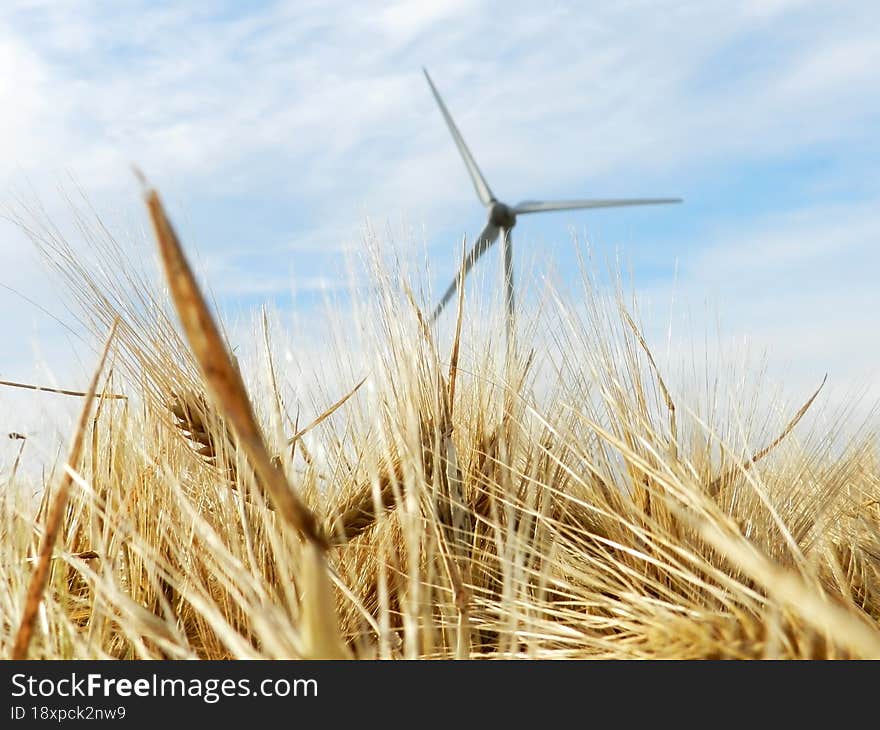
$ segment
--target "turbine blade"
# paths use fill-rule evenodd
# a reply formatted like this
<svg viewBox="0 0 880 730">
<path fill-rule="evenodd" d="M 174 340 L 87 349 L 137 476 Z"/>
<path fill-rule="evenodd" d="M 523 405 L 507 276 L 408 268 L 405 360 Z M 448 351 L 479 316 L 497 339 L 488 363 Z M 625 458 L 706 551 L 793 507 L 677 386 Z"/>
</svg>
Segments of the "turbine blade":
<svg viewBox="0 0 880 730">
<path fill-rule="evenodd" d="M 452 136 L 464 161 L 478 196 L 481 201 L 485 206 L 489 206 L 495 199 L 487 183 L 465 143 L 463 138 L 448 111 L 440 95 L 429 76 L 427 69 L 422 69 L 435 99 L 443 115 Z"/>
<path fill-rule="evenodd" d="M 556 201 L 522 201 L 512 208 L 515 214 L 525 214 L 538 212 L 601 208 L 680 203 L 684 201 L 680 198 L 642 198 L 638 199 L 611 199 Z"/>
<path fill-rule="evenodd" d="M 437 319 L 462 282 L 463 277 L 465 277 L 476 262 L 497 240 L 500 229 L 489 221 L 480 234 L 465 260 L 463 270 L 460 270 L 453 281 L 447 289 L 431 316 L 432 323 Z"/>
</svg>

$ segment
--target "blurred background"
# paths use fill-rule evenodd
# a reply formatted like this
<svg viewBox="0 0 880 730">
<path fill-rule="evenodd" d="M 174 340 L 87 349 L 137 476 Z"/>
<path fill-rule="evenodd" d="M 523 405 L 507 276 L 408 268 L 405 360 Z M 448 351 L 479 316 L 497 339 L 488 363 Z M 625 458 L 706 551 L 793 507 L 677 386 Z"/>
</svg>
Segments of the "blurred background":
<svg viewBox="0 0 880 730">
<path fill-rule="evenodd" d="M 478 233 L 486 217 L 420 70 L 427 67 L 492 189 L 505 202 L 539 198 L 682 196 L 684 205 L 546 214 L 520 217 L 515 233 L 518 291 L 524 310 L 543 279 L 568 288 L 578 282 L 575 236 L 601 265 L 619 266 L 631 274 L 649 341 L 664 353 L 663 362 L 692 357 L 693 342 L 715 341 L 756 352 L 771 379 L 801 403 L 829 372 L 828 400 L 870 409 L 880 396 L 880 347 L 875 317 L 880 305 L 880 146 L 876 142 L 880 110 L 880 4 L 767 0 L 729 4 L 695 2 L 329 2 L 212 3 L 7 0 L 0 11 L 0 379 L 84 388 L 93 366 L 95 344 L 72 335 L 73 318 L 22 229 L 6 217 L 25 205 L 81 246 L 69 200 L 83 209 L 80 191 L 136 259 L 153 261 L 133 163 L 159 188 L 194 259 L 227 318 L 245 321 L 262 304 L 307 323 L 320 339 L 322 305 L 329 296 L 342 314 L 369 291 L 357 260 L 369 235 L 410 252 L 436 297 L 456 272 L 462 237 Z M 5 437 L 12 431 L 28 434 L 47 455 L 64 439 L 75 400 L 0 388 L 0 469 L 8 468 L 20 444 Z M 497 281 L 498 254 L 483 257 L 468 296 Z M 297 352 L 320 351 L 305 328 Z"/>
</svg>

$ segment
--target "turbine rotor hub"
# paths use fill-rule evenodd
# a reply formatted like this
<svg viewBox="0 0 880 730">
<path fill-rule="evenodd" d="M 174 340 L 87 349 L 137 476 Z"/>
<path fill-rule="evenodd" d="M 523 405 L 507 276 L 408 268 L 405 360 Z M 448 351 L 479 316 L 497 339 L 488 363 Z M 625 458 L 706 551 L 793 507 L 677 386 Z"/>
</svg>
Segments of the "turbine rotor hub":
<svg viewBox="0 0 880 730">
<path fill-rule="evenodd" d="M 516 216 L 513 210 L 505 204 L 495 201 L 492 205 L 490 209 L 489 219 L 492 224 L 500 228 L 510 229 L 514 227 L 516 222 Z"/>
</svg>

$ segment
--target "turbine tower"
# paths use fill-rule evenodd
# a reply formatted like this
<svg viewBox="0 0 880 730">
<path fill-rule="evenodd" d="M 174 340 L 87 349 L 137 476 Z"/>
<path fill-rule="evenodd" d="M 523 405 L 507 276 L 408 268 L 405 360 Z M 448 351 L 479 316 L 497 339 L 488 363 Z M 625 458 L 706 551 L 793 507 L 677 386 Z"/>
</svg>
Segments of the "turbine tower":
<svg viewBox="0 0 880 730">
<path fill-rule="evenodd" d="M 499 201 L 489 187 L 426 69 L 422 68 L 428 83 L 466 167 L 479 199 L 488 211 L 488 220 L 465 259 L 463 266 L 433 311 L 432 322 L 436 321 L 464 278 L 476 262 L 500 237 L 502 244 L 503 273 L 507 316 L 507 333 L 509 350 L 512 342 L 514 314 L 514 288 L 511 232 L 516 223 L 517 215 L 554 211 L 679 203 L 681 198 L 598 199 L 554 201 L 524 201 L 512 206 Z"/>
</svg>

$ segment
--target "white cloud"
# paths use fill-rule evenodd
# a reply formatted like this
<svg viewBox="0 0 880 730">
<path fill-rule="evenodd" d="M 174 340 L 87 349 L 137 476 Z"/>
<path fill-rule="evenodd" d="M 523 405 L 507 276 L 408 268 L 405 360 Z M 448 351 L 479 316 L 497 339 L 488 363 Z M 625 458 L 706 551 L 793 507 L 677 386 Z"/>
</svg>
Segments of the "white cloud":
<svg viewBox="0 0 880 730">
<path fill-rule="evenodd" d="M 387 39 L 398 46 L 411 42 L 438 22 L 448 22 L 454 19 L 466 22 L 468 17 L 482 12 L 477 3 L 469 3 L 464 0 L 434 0 L 430 3 L 416 2 L 404 0 L 384 7 L 374 17 L 374 21 L 381 31 L 386 34 Z"/>
<path fill-rule="evenodd" d="M 746 347 L 755 355 L 766 353 L 768 382 L 782 384 L 787 394 L 810 393 L 827 372 L 830 378 L 824 401 L 834 407 L 853 406 L 856 416 L 863 417 L 880 402 L 880 339 L 873 336 L 880 299 L 875 279 L 880 223 L 876 214 L 880 199 L 865 204 L 841 205 L 770 216 L 752 221 L 747 237 L 739 230 L 719 231 L 706 247 L 681 260 L 675 285 L 665 281 L 639 288 L 653 344 L 665 343 L 672 301 L 673 358 L 687 358 L 695 340 L 699 351 L 703 332 L 710 341 L 720 341 L 720 349 L 733 353 Z M 852 403 L 857 394 L 862 401 Z"/>
</svg>

